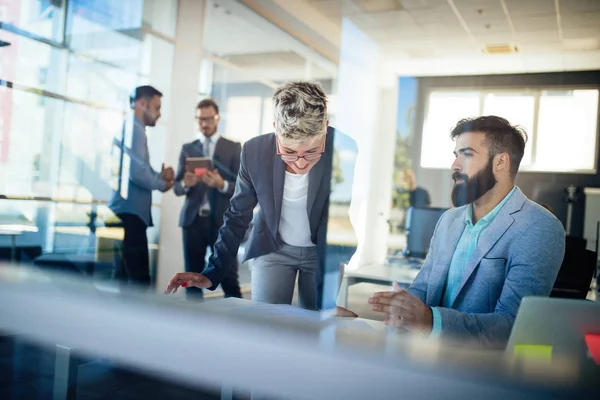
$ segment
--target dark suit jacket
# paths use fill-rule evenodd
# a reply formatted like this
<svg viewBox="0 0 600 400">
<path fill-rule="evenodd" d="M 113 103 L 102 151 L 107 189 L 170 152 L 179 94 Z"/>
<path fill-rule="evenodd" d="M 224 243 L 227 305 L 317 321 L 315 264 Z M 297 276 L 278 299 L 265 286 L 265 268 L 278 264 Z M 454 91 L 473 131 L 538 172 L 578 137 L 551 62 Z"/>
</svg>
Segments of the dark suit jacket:
<svg viewBox="0 0 600 400">
<path fill-rule="evenodd" d="M 179 226 L 184 227 L 190 226 L 198 214 L 205 195 L 208 191 L 211 214 L 215 228 L 218 229 L 223 223 L 223 215 L 229 207 L 230 200 L 235 188 L 236 179 L 240 166 L 240 157 L 241 147 L 240 143 L 231 141 L 222 137 L 216 143 L 213 159 L 215 165 L 223 179 L 229 182 L 228 192 L 222 192 L 217 189 L 210 188 L 206 185 L 201 183 L 192 188 L 183 188 L 183 179 L 185 172 L 185 160 L 189 157 L 204 157 L 203 144 L 198 140 L 184 144 L 180 153 L 174 191 L 177 196 L 186 196 L 180 216 Z"/>
<path fill-rule="evenodd" d="M 220 229 L 214 252 L 203 274 L 212 281 L 213 285 L 210 289 L 214 290 L 220 282 L 226 271 L 234 262 L 240 244 L 251 221 L 253 222 L 246 249 L 245 260 L 258 257 L 279 250 L 283 243 L 278 232 L 282 206 L 285 171 L 285 164 L 276 153 L 276 140 L 275 133 L 257 136 L 244 144 L 241 155 L 241 165 L 230 207 L 225 213 L 224 224 Z M 307 207 L 312 242 L 316 244 L 325 244 L 329 205 L 329 196 L 331 191 L 332 161 L 335 129 L 328 126 L 325 152 L 322 157 L 309 173 L 309 183 Z M 253 210 L 258 203 L 259 209 L 253 219 Z"/>
</svg>

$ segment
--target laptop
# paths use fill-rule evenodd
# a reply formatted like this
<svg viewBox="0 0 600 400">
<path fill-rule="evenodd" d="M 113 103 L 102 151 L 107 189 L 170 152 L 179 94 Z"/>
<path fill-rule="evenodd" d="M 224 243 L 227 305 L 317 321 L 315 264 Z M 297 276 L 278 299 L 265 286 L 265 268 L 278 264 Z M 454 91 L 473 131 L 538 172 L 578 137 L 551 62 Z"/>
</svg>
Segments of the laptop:
<svg viewBox="0 0 600 400">
<path fill-rule="evenodd" d="M 540 297 L 525 297 L 521 303 L 509 340 L 506 351 L 511 355 L 532 355 L 554 361 L 567 360 L 573 361 L 580 365 L 596 367 L 600 373 L 600 303 L 586 300 L 563 299 Z"/>
</svg>

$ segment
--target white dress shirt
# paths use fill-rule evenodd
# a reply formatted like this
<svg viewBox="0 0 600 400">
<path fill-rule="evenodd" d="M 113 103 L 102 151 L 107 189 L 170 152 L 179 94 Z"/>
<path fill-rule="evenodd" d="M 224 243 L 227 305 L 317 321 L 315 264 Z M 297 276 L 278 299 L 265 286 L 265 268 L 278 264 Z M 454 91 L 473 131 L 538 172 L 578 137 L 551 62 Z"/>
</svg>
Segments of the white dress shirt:
<svg viewBox="0 0 600 400">
<path fill-rule="evenodd" d="M 315 246 L 311 239 L 310 225 L 307 208 L 307 204 L 309 181 L 309 174 L 293 174 L 285 171 L 285 177 L 281 215 L 279 223 L 279 233 L 282 239 L 286 244 L 299 247 L 310 247 Z"/>
<path fill-rule="evenodd" d="M 201 142 L 203 147 L 204 157 L 208 157 L 214 160 L 214 154 L 217 143 L 221 137 L 221 135 L 218 131 L 208 138 L 204 136 L 201 132 L 198 134 L 197 139 Z M 203 210 L 210 211 L 210 205 L 207 192 L 204 198 L 203 202 L 200 208 L 200 213 Z M 229 182 L 226 180 L 224 180 L 224 188 L 219 190 L 224 193 L 228 190 L 229 186 Z M 208 148 L 208 152 L 206 151 Z"/>
</svg>

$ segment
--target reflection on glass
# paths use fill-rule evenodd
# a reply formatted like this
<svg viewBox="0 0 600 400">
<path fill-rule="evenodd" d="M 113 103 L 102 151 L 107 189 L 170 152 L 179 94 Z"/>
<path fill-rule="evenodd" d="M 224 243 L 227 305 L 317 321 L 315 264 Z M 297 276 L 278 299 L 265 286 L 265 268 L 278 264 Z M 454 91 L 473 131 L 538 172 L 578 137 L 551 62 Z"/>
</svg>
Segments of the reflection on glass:
<svg viewBox="0 0 600 400">
<path fill-rule="evenodd" d="M 135 84 L 137 78 L 135 73 L 96 62 L 90 60 L 70 53 L 68 60 L 68 73 L 66 76 L 66 92 L 69 97 L 90 102 L 115 109 L 123 109 L 128 106 L 128 95 Z"/>
<path fill-rule="evenodd" d="M 175 37 L 176 33 L 176 28 L 178 4 L 178 0 L 143 0 L 143 24 L 154 31 L 170 37 Z"/>
<path fill-rule="evenodd" d="M 59 61 L 63 55 L 60 50 L 28 38 L 16 35 L 7 31 L 0 29 L 0 40 L 10 43 L 12 45 L 2 48 L 0 55 L 0 79 L 10 81 L 24 85 L 45 90 L 56 91 L 62 94 L 57 86 L 59 79 L 58 72 L 56 68 Z"/>
<path fill-rule="evenodd" d="M 449 135 L 452 129 L 460 119 L 479 116 L 479 111 L 480 95 L 476 92 L 465 92 L 461 93 L 445 92 L 432 92 L 429 97 L 428 107 L 423 128 L 423 137 L 421 155 L 421 167 L 426 168 L 432 168 L 449 169 L 454 159 L 453 155 L 454 143 L 449 139 Z"/>
<path fill-rule="evenodd" d="M 53 112 L 60 111 L 61 101 L 40 96 L 30 93 L 7 89 L 5 94 L 10 98 L 10 103 L 0 103 L 0 116 L 3 122 L 2 136 L 4 140 L 3 146 L 7 151 L 7 158 L 2 160 L 2 173 L 0 173 L 0 194 L 21 195 L 25 194 L 50 195 L 49 178 L 48 172 L 50 168 L 48 156 L 51 150 L 47 144 L 52 141 L 53 135 L 52 125 L 61 117 Z"/>
<path fill-rule="evenodd" d="M 95 58 L 127 68 L 134 68 L 138 66 L 141 50 L 141 36 L 142 6 L 143 0 L 111 0 L 101 1 L 71 0 L 69 3 L 67 19 L 67 41 L 70 47 L 77 51 L 85 53 Z"/>
<path fill-rule="evenodd" d="M 172 74 L 173 70 L 174 48 L 174 44 L 153 35 L 144 35 L 140 70 L 141 75 L 147 77 L 147 81 L 142 84 L 150 84 L 163 93 L 160 122 L 164 124 L 168 122 L 170 109 L 170 98 Z"/>
</svg>

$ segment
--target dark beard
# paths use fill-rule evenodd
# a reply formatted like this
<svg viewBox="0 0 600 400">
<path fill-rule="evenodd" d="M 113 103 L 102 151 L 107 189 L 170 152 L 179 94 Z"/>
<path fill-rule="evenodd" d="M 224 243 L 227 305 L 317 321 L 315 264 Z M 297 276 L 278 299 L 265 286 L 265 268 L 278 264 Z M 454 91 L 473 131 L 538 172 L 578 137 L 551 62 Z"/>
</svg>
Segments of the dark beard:
<svg viewBox="0 0 600 400">
<path fill-rule="evenodd" d="M 497 182 L 493 174 L 493 157 L 491 157 L 487 165 L 480 171 L 471 178 L 464 174 L 461 174 L 457 172 L 453 173 L 452 178 L 455 180 L 462 179 L 463 183 L 454 185 L 451 196 L 454 207 L 457 207 L 463 206 L 474 202 L 480 198 L 494 187 Z"/>
</svg>

